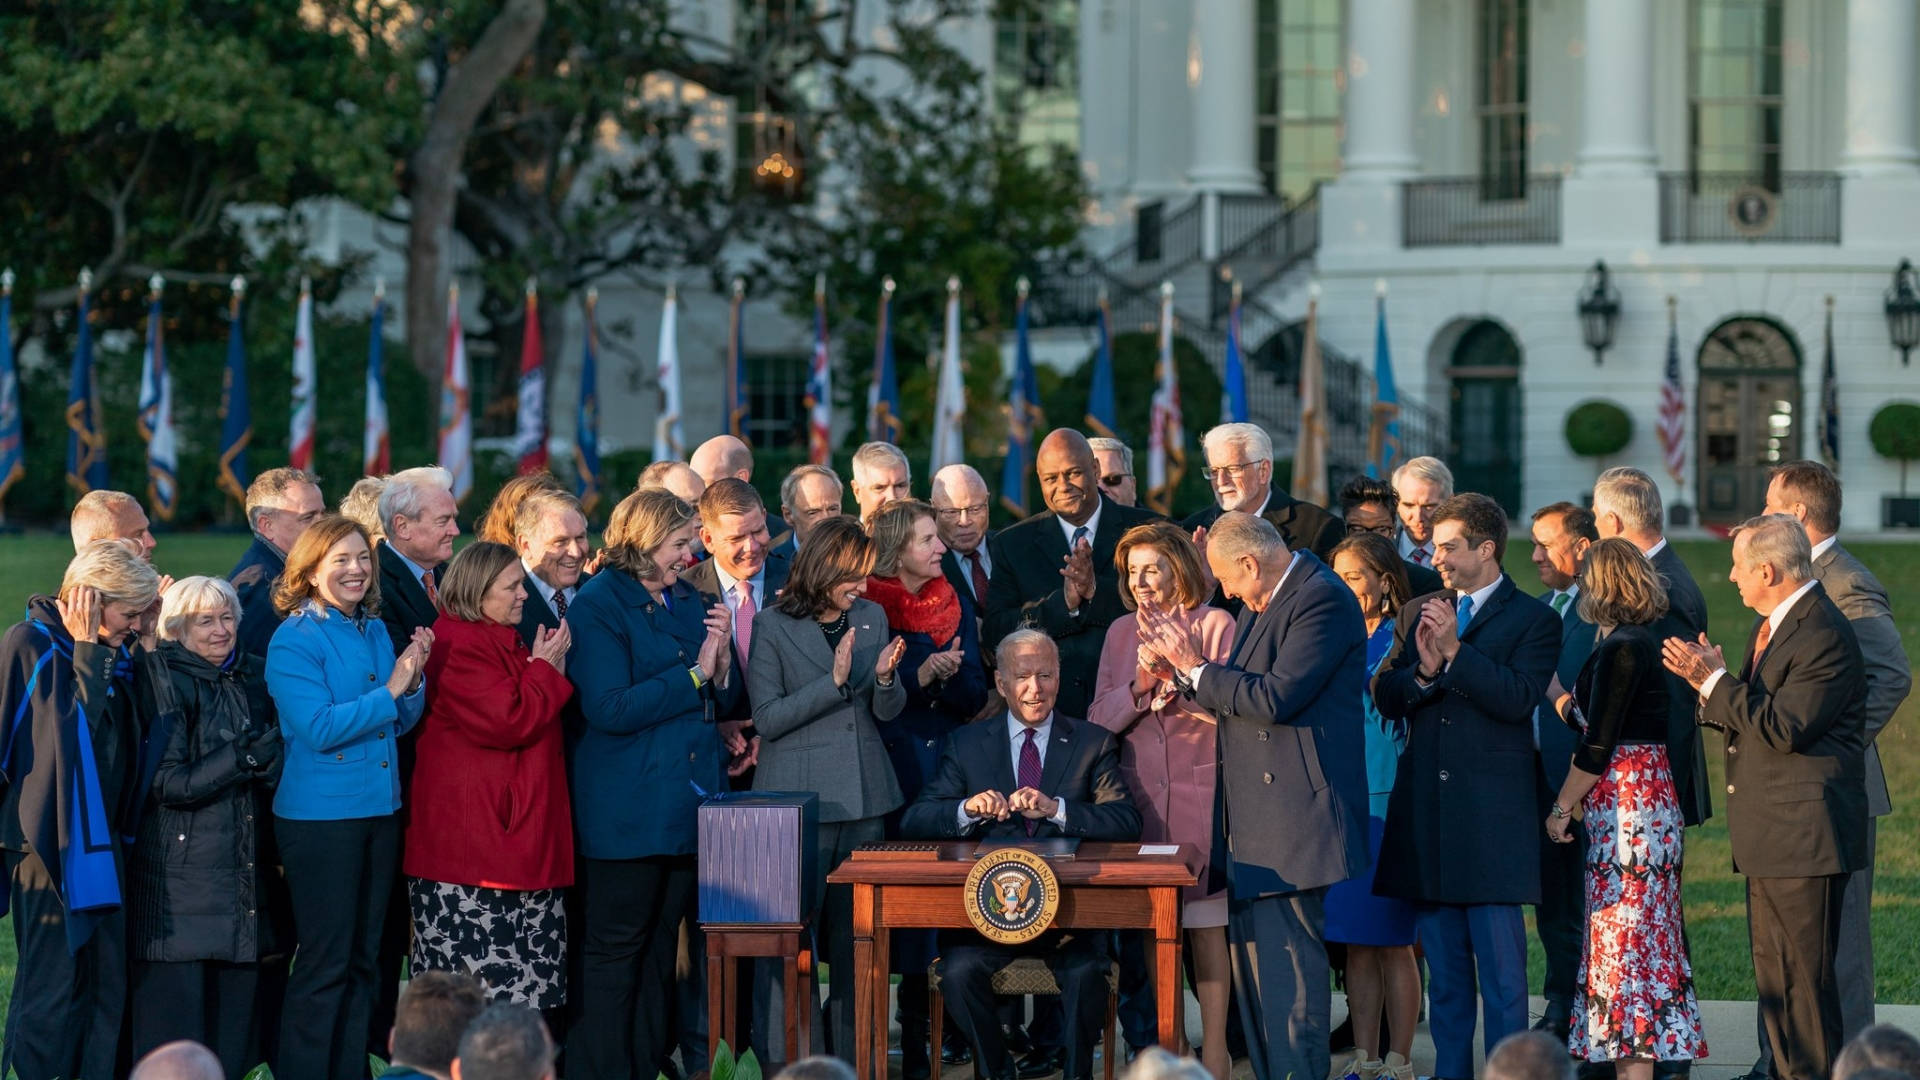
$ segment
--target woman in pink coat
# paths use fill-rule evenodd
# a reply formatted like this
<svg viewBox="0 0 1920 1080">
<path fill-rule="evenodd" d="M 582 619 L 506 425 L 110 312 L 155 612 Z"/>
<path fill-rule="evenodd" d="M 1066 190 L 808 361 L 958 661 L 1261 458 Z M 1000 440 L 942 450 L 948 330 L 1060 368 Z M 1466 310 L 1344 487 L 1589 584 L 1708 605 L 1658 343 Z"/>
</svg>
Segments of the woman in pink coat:
<svg viewBox="0 0 1920 1080">
<path fill-rule="evenodd" d="M 1186 620 L 1200 652 L 1209 662 L 1224 663 L 1230 658 L 1235 621 L 1226 611 L 1205 604 L 1213 589 L 1202 568 L 1201 555 L 1186 532 L 1165 521 L 1136 526 L 1122 536 L 1114 560 L 1124 582 L 1120 597 L 1131 613 L 1111 624 L 1105 639 L 1089 720 L 1122 737 L 1122 772 L 1143 819 L 1142 842 L 1193 844 L 1205 858 L 1212 846 L 1217 768 L 1215 719 L 1177 693 L 1171 670 L 1140 651 L 1137 609 L 1144 608 Z M 1226 1035 L 1230 972 L 1226 932 L 1227 898 L 1224 887 L 1210 892 L 1204 863 L 1198 885 L 1187 890 L 1183 913 L 1203 1026 L 1202 1061 L 1217 1080 L 1226 1080 L 1230 1066 Z"/>
</svg>

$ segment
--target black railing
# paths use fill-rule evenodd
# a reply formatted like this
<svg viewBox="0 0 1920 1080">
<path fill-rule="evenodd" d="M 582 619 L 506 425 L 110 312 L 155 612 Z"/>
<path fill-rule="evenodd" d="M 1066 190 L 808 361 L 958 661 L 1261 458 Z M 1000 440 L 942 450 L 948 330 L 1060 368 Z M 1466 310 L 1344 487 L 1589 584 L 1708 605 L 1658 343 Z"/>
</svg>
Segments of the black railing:
<svg viewBox="0 0 1920 1080">
<path fill-rule="evenodd" d="M 1787 243 L 1836 244 L 1840 242 L 1841 186 L 1839 174 L 1820 172 L 1792 172 L 1771 174 L 1711 173 L 1664 173 L 1659 178 L 1661 239 L 1663 243 Z"/>
<path fill-rule="evenodd" d="M 1511 185 L 1492 185 L 1479 177 L 1422 179 L 1407 182 L 1403 189 L 1403 242 L 1406 247 L 1479 245 L 1558 244 L 1561 236 L 1560 177 L 1555 175 L 1529 177 L 1516 198 Z"/>
<path fill-rule="evenodd" d="M 1201 249 L 1201 208 L 1199 198 L 1193 198 L 1176 210 L 1169 212 L 1164 201 L 1145 202 L 1136 208 L 1134 234 L 1104 257 L 1103 264 L 1177 266 L 1198 257 Z"/>
</svg>

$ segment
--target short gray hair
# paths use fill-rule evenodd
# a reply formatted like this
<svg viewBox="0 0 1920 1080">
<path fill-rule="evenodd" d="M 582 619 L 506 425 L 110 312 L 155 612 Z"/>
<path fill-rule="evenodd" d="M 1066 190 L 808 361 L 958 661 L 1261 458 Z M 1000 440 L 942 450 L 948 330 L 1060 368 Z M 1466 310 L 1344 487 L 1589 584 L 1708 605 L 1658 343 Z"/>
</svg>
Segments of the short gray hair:
<svg viewBox="0 0 1920 1080">
<path fill-rule="evenodd" d="M 821 476 L 831 481 L 837 493 L 835 502 L 838 503 L 844 495 L 844 483 L 834 470 L 824 465 L 814 464 L 805 464 L 793 468 L 782 481 L 779 492 L 780 500 L 783 508 L 792 508 L 795 504 L 802 483 L 808 476 Z"/>
<path fill-rule="evenodd" d="M 387 482 L 386 476 L 365 476 L 355 482 L 346 495 L 341 498 L 337 507 L 338 513 L 357 522 L 366 530 L 371 541 L 377 541 L 384 538 L 385 530 L 378 511 L 378 503 Z"/>
<path fill-rule="evenodd" d="M 1745 536 L 1746 542 L 1746 566 L 1770 565 L 1784 578 L 1792 582 L 1804 582 L 1813 577 L 1811 545 L 1804 528 L 1795 518 L 1782 513 L 1749 518 L 1734 530 L 1734 538 Z"/>
<path fill-rule="evenodd" d="M 524 499 L 518 507 L 513 524 L 514 539 L 517 543 L 531 535 L 547 515 L 569 512 L 584 514 L 578 499 L 569 493 L 558 491 L 538 491 Z"/>
<path fill-rule="evenodd" d="M 135 496 L 115 490 L 97 489 L 85 494 L 79 499 L 70 515 L 70 535 L 77 554 L 89 544 L 98 540 L 115 538 L 114 517 L 126 508 L 142 509 Z"/>
<path fill-rule="evenodd" d="M 1206 547 L 1209 553 L 1217 553 L 1228 559 L 1236 559 L 1250 554 L 1263 563 L 1287 551 L 1285 540 L 1274 526 L 1263 517 L 1243 512 L 1223 513 L 1207 530 Z"/>
<path fill-rule="evenodd" d="M 283 509 L 277 504 L 290 488 L 298 484 L 308 484 L 318 489 L 318 478 L 309 472 L 289 467 L 268 469 L 259 474 L 246 489 L 244 506 L 245 516 L 249 528 L 257 529 L 258 516 L 263 509 L 272 510 Z"/>
<path fill-rule="evenodd" d="M 1430 456 L 1419 456 L 1410 459 L 1396 467 L 1391 476 L 1391 482 L 1396 491 L 1401 489 L 1403 478 L 1411 478 L 1436 485 L 1441 489 L 1440 497 L 1442 501 L 1454 495 L 1454 479 L 1450 470 L 1440 459 Z"/>
<path fill-rule="evenodd" d="M 1097 437 L 1089 440 L 1089 444 L 1096 453 L 1102 452 L 1115 453 L 1119 455 L 1124 469 L 1130 474 L 1134 471 L 1134 455 L 1130 447 L 1119 439 L 1106 437 Z"/>
<path fill-rule="evenodd" d="M 95 589 L 104 601 L 119 603 L 144 610 L 150 608 L 159 594 L 159 577 L 150 564 L 141 557 L 134 542 L 121 539 L 99 539 L 86 544 L 67 565 L 59 592 L 63 599 L 75 588 L 87 587 Z"/>
<path fill-rule="evenodd" d="M 857 1080 L 852 1067 L 842 1060 L 831 1056 L 818 1055 L 808 1057 L 789 1063 L 775 1074 L 773 1080 Z"/>
<path fill-rule="evenodd" d="M 1513 1033 L 1500 1040 L 1489 1054 L 1484 1069 L 1485 1080 L 1573 1080 L 1576 1073 L 1565 1042 L 1545 1032 L 1529 1030 Z"/>
<path fill-rule="evenodd" d="M 995 650 L 995 667 L 1004 669 L 1013 655 L 1021 650 L 1032 647 L 1042 647 L 1053 655 L 1057 668 L 1060 656 L 1057 644 L 1051 636 L 1034 627 L 1024 626 L 1013 631 L 1000 641 Z"/>
<path fill-rule="evenodd" d="M 497 1002 L 480 1013 L 468 1026 L 459 1040 L 457 1058 L 463 1080 L 539 1080 L 551 1074 L 555 1056 L 552 1040 L 539 1013 L 524 1005 Z"/>
<path fill-rule="evenodd" d="M 911 465 L 905 454 L 895 444 L 878 441 L 870 441 L 859 447 L 852 457 L 852 469 L 856 485 L 863 471 L 885 467 L 898 467 L 906 469 L 911 480 Z"/>
<path fill-rule="evenodd" d="M 1202 1063 L 1191 1057 L 1181 1058 L 1163 1048 L 1155 1046 L 1144 1049 L 1127 1068 L 1122 1080 L 1211 1080 L 1211 1075 Z"/>
<path fill-rule="evenodd" d="M 227 581 L 216 577 L 195 575 L 178 580 L 163 596 L 157 635 L 163 640 L 179 640 L 189 617 L 203 612 L 219 610 L 222 605 L 233 614 L 237 629 L 244 610 L 235 590 Z"/>
<path fill-rule="evenodd" d="M 1621 466 L 1608 469 L 1601 474 L 1595 484 L 1592 501 L 1596 517 L 1611 513 L 1619 516 L 1628 531 L 1660 533 L 1662 528 L 1663 506 L 1659 486 L 1648 473 L 1636 468 Z"/>
<path fill-rule="evenodd" d="M 1274 456 L 1272 440 L 1268 433 L 1258 425 L 1244 422 L 1220 424 L 1208 430 L 1203 437 L 1203 454 L 1210 463 L 1215 450 L 1238 446 L 1248 461 L 1272 461 Z"/>
<path fill-rule="evenodd" d="M 452 474 L 446 469 L 438 465 L 412 468 L 395 473 L 388 477 L 378 500 L 378 514 L 383 532 L 390 535 L 393 531 L 395 519 L 402 516 L 416 520 L 424 514 L 426 494 L 436 489 L 451 493 L 454 486 Z"/>
</svg>

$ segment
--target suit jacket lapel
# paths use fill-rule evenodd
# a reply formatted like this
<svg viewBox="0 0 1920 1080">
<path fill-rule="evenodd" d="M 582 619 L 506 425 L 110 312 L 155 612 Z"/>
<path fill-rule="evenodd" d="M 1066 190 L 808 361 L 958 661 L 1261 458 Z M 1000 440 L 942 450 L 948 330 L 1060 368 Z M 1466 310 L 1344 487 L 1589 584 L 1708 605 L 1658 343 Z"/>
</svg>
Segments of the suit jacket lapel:
<svg viewBox="0 0 1920 1080">
<path fill-rule="evenodd" d="M 987 741 L 994 751 L 991 774 L 999 779 L 997 790 L 1009 795 L 1018 788 L 1017 775 L 1014 763 L 1018 740 L 1008 737 L 1011 722 L 1009 713 L 1003 712 L 994 717 L 981 722 L 991 725 L 996 737 Z"/>
<path fill-rule="evenodd" d="M 1764 666 L 1768 658 L 1777 654 L 1784 643 L 1790 639 L 1810 612 L 1817 596 L 1825 596 L 1824 588 L 1817 583 L 1814 588 L 1801 598 L 1787 615 L 1778 630 L 1769 639 L 1766 652 L 1762 654 L 1757 665 L 1752 665 L 1754 675 Z M 1755 632 L 1757 636 L 1758 626 L 1756 622 Z"/>
<path fill-rule="evenodd" d="M 1474 610 L 1462 636 L 1462 641 L 1473 637 L 1491 616 L 1497 613 L 1504 605 L 1510 593 L 1517 591 L 1517 586 L 1503 574 L 1500 583 L 1488 597 L 1483 606 Z"/>
<path fill-rule="evenodd" d="M 1040 789 L 1043 793 L 1051 795 L 1059 790 L 1061 779 L 1067 768 L 1073 752 L 1073 725 L 1056 714 L 1053 721 L 1043 765 Z"/>
</svg>

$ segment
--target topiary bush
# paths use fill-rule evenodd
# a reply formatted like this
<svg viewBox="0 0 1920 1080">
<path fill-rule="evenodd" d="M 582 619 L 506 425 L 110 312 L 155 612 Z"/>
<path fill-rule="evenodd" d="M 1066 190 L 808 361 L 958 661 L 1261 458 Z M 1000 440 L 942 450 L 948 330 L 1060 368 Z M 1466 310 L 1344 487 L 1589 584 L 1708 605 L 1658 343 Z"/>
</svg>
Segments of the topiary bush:
<svg viewBox="0 0 1920 1080">
<path fill-rule="evenodd" d="M 1870 424 L 1869 437 L 1874 450 L 1882 456 L 1900 462 L 1900 498 L 1907 498 L 1907 469 L 1910 462 L 1920 459 L 1920 404 L 1909 402 L 1895 402 L 1882 407 L 1874 416 Z"/>
<path fill-rule="evenodd" d="M 1567 414 L 1564 431 L 1569 447 L 1579 456 L 1601 458 L 1620 452 L 1630 443 L 1633 433 L 1632 417 L 1618 404 L 1605 400 L 1593 400 L 1578 405 Z"/>
</svg>

